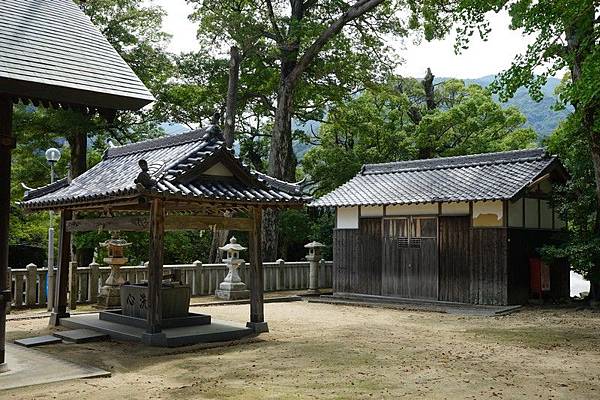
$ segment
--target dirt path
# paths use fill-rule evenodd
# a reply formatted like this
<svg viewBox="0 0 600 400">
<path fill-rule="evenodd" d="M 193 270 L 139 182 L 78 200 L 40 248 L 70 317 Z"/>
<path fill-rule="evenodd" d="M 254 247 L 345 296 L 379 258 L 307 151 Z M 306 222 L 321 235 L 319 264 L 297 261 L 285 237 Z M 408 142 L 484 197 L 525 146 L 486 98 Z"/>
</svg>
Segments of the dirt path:
<svg viewBox="0 0 600 400">
<path fill-rule="evenodd" d="M 266 311 L 271 333 L 236 345 L 213 348 L 192 347 L 162 350 L 128 343 L 97 343 L 81 345 L 59 345 L 46 347 L 42 350 L 68 360 L 113 371 L 111 378 L 72 381 L 0 392 L 0 398 L 15 399 L 53 398 L 62 399 L 114 398 L 141 399 L 159 398 L 194 399 L 288 399 L 311 398 L 327 399 L 384 398 L 471 399 L 494 398 L 588 399 L 600 398 L 600 314 L 587 311 L 530 309 L 504 317 L 465 317 L 442 314 L 295 302 L 267 304 Z M 8 326 L 9 339 L 47 332 L 45 319 L 9 321 Z M 216 318 L 245 322 L 249 306 L 219 306 L 205 309 Z"/>
</svg>

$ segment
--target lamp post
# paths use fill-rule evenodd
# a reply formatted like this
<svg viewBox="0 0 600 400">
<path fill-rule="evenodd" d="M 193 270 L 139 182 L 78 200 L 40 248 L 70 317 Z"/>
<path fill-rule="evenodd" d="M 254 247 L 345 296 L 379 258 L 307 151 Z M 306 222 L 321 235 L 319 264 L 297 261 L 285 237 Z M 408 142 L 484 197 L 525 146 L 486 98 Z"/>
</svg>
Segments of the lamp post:
<svg viewBox="0 0 600 400">
<path fill-rule="evenodd" d="M 54 299 L 55 278 L 54 261 L 54 233 L 53 222 L 54 217 L 52 209 L 49 213 L 48 244 L 48 254 L 47 263 L 48 267 L 47 282 L 48 287 L 47 300 L 47 310 L 51 312 Z M 55 148 L 49 148 L 45 153 L 46 159 L 50 165 L 50 180 L 51 184 L 54 183 L 54 165 L 60 160 L 61 154 L 59 150 Z"/>
</svg>

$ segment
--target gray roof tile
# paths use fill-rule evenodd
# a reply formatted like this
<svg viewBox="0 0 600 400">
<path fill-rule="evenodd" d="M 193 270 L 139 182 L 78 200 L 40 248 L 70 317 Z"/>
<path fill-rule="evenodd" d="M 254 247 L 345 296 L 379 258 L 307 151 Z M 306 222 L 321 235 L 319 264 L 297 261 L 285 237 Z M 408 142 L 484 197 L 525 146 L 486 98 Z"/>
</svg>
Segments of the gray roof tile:
<svg viewBox="0 0 600 400">
<path fill-rule="evenodd" d="M 137 109 L 154 100 L 149 91 L 106 39 L 72 0 L 0 0 L 0 91 L 19 97 L 36 100 L 48 100 L 64 104 L 74 104 L 109 109 Z"/>
<path fill-rule="evenodd" d="M 534 149 L 453 157 L 365 165 L 358 175 L 332 192 L 312 202 L 309 206 L 320 207 L 339 206 L 404 204 L 510 199 L 517 195 L 520 191 L 558 161 L 555 157 L 547 155 L 543 149 Z"/>
<path fill-rule="evenodd" d="M 299 185 L 283 182 L 263 174 L 252 171 L 226 147 L 217 127 L 208 128 L 108 149 L 105 153 L 102 161 L 69 183 L 64 180 L 28 192 L 21 203 L 24 208 L 33 209 L 44 209 L 95 201 L 107 201 L 121 197 L 138 195 L 139 191 L 134 182 L 140 170 L 137 163 L 144 158 L 149 164 L 151 176 L 158 182 L 153 191 L 173 196 L 199 198 L 216 201 L 275 204 L 279 203 L 300 204 L 308 202 L 311 198 L 303 193 Z M 191 170 L 208 168 L 214 160 L 235 166 L 234 177 L 217 177 L 193 174 L 187 175 Z"/>
</svg>

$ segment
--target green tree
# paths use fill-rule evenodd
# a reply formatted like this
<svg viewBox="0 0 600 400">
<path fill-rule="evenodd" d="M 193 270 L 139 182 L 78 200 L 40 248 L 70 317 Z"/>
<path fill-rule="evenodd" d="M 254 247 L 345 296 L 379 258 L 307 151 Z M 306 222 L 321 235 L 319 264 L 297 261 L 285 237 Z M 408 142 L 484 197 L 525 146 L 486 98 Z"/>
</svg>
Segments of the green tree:
<svg viewBox="0 0 600 400">
<path fill-rule="evenodd" d="M 600 224 L 600 214 L 596 212 L 597 208 L 597 199 L 595 193 L 594 168 L 587 144 L 587 139 L 578 134 L 578 125 L 576 119 L 569 118 L 561 123 L 559 127 L 546 141 L 550 151 L 558 155 L 570 174 L 570 180 L 564 185 L 555 188 L 555 195 L 552 203 L 562 215 L 567 215 L 568 221 L 569 236 L 567 242 L 560 245 L 544 247 L 542 255 L 550 260 L 558 258 L 568 258 L 573 270 L 581 274 L 590 281 L 590 300 L 600 300 L 600 271 L 598 267 L 600 258 L 600 236 L 597 229 Z"/>
<path fill-rule="evenodd" d="M 47 109 L 20 105 L 15 107 L 14 122 L 14 132 L 18 139 L 12 171 L 14 179 L 12 187 L 13 199 L 20 199 L 23 194 L 22 182 L 32 187 L 37 187 L 48 183 L 49 167 L 44 158 L 44 151 L 49 147 L 59 147 L 64 154 L 57 168 L 58 176 L 65 176 L 69 164 L 72 176 L 78 176 L 99 160 L 109 138 L 121 144 L 164 134 L 158 123 L 164 120 L 161 107 L 147 107 L 138 112 L 120 112 L 113 121 L 108 122 L 99 116 L 88 116 L 71 110 Z M 114 47 L 158 99 L 157 105 L 162 101 L 162 93 L 172 72 L 171 57 L 164 49 L 168 36 L 161 29 L 164 11 L 157 6 L 132 0 L 99 0 L 92 2 L 77 2 Z M 26 215 L 17 207 L 12 207 L 11 218 L 11 242 L 44 243 L 46 235 L 46 218 L 42 215 Z"/>
<path fill-rule="evenodd" d="M 474 32 L 485 40 L 490 32 L 488 16 L 507 10 L 511 18 L 511 29 L 519 29 L 532 40 L 525 53 L 517 55 L 509 69 L 500 74 L 492 87 L 499 93 L 501 99 L 511 98 L 519 87 L 526 86 L 534 99 L 542 99 L 541 89 L 548 77 L 564 69 L 569 71 L 560 94 L 563 104 L 572 104 L 574 111 L 567 124 L 558 129 L 557 137 L 568 137 L 573 146 L 580 146 L 571 153 L 564 152 L 573 161 L 568 163 L 579 171 L 574 175 L 578 180 L 587 176 L 578 170 L 586 164 L 585 158 L 590 158 L 593 175 L 595 202 L 571 202 L 572 209 L 569 215 L 580 215 L 582 206 L 588 206 L 587 213 L 593 221 L 600 212 L 600 79 L 600 9 L 597 0 L 544 0 L 540 1 L 520 0 L 428 0 L 420 2 L 412 1 L 413 21 L 417 24 L 423 24 L 428 39 L 444 36 L 452 26 L 457 25 L 457 51 L 467 47 Z M 582 238 L 583 226 L 590 227 L 580 220 L 573 220 L 571 224 L 573 236 L 571 258 L 572 265 L 576 268 L 587 265 L 587 277 L 597 277 L 600 272 L 600 259 L 595 252 L 585 252 L 577 240 Z M 596 231 L 588 240 L 584 240 L 586 246 L 593 246 L 592 237 L 600 237 L 600 223 L 590 225 Z M 595 281 L 592 285 L 592 297 L 600 300 L 600 288 Z"/>
<path fill-rule="evenodd" d="M 393 81 L 385 85 L 370 88 L 354 99 L 338 104 L 330 110 L 327 120 L 313 139 L 316 146 L 309 150 L 302 161 L 303 169 L 317 185 L 317 194 L 323 194 L 334 189 L 350 179 L 358 172 L 363 164 L 405 160 L 427 157 L 449 156 L 515 149 L 534 146 L 536 135 L 533 130 L 524 126 L 525 118 L 515 107 L 504 108 L 494 101 L 489 91 L 476 85 L 465 86 L 462 81 L 449 80 L 437 85 L 431 96 L 426 96 L 425 86 L 414 79 L 408 78 Z"/>
<path fill-rule="evenodd" d="M 224 1 L 216 2 L 193 0 L 196 5 L 196 12 L 192 16 L 199 24 L 198 37 L 206 52 L 222 50 L 224 44 L 239 46 L 243 55 L 242 66 L 247 58 L 256 58 L 263 68 L 271 71 L 267 80 L 262 82 L 267 91 L 254 93 L 259 96 L 268 95 L 273 118 L 269 165 L 269 174 L 290 181 L 295 179 L 295 162 L 292 150 L 292 118 L 310 109 L 319 108 L 320 101 L 325 97 L 345 95 L 361 82 L 374 76 L 376 71 L 384 71 L 390 68 L 385 34 L 405 34 L 404 27 L 396 13 L 397 2 L 380 0 L 361 0 L 350 3 L 328 0 L 321 1 L 307 0 Z"/>
<path fill-rule="evenodd" d="M 322 120 L 326 105 L 333 100 L 339 100 L 364 87 L 365 83 L 382 78 L 396 65 L 388 45 L 390 36 L 405 36 L 406 28 L 397 12 L 400 2 L 396 0 L 360 0 L 349 3 L 335 0 L 278 0 L 244 1 L 232 0 L 223 1 L 189 0 L 197 6 L 192 18 L 199 23 L 198 35 L 202 48 L 202 55 L 217 54 L 233 46 L 239 48 L 241 61 L 238 100 L 238 129 L 243 131 L 243 149 L 250 152 L 246 156 L 257 167 L 266 166 L 262 158 L 265 145 L 269 147 L 266 168 L 270 175 L 288 181 L 296 180 L 296 159 L 292 147 L 294 136 L 292 121 Z M 276 259 L 278 237 L 274 228 L 277 217 L 275 211 L 267 210 L 263 221 L 263 254 L 268 259 Z"/>
</svg>

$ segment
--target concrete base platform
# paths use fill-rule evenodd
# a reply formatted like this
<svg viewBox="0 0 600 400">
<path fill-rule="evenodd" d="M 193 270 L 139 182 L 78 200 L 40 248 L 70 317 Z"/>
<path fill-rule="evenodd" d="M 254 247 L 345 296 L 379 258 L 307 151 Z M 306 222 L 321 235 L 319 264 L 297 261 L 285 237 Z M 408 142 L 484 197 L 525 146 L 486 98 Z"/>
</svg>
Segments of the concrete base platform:
<svg viewBox="0 0 600 400">
<path fill-rule="evenodd" d="M 162 329 L 161 335 L 155 335 L 148 339 L 144 328 L 137 327 L 99 319 L 98 313 L 73 316 L 60 320 L 61 326 L 74 329 L 89 329 L 109 335 L 111 339 L 146 343 L 154 346 L 167 347 L 173 347 L 204 343 L 219 342 L 236 340 L 257 334 L 254 330 L 239 324 L 223 321 L 213 320 L 210 324 L 204 325 Z"/>
<path fill-rule="evenodd" d="M 22 387 L 81 378 L 106 377 L 110 377 L 110 372 L 102 370 L 97 368 L 82 366 L 45 354 L 38 350 L 30 349 L 12 344 L 6 342 L 6 355 L 8 371 L 0 374 L 0 390 Z"/>
<path fill-rule="evenodd" d="M 511 306 L 502 306 L 480 305 L 461 303 L 416 299 L 371 295 L 366 295 L 346 293 L 337 293 L 332 296 L 322 296 L 314 298 L 308 297 L 307 302 L 360 306 L 389 308 L 420 311 L 438 312 L 452 314 L 482 316 L 496 316 L 508 314 L 521 308 L 521 305 Z"/>
</svg>

